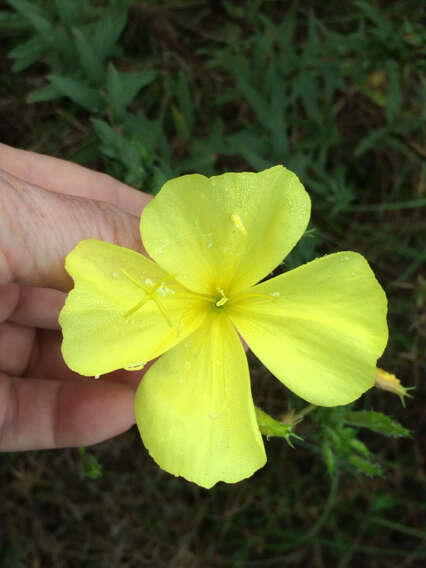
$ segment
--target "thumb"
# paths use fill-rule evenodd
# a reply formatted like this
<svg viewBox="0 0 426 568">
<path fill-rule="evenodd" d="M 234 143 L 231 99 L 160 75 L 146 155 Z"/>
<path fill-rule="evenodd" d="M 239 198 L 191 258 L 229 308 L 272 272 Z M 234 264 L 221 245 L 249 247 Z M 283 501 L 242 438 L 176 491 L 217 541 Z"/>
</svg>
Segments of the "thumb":
<svg viewBox="0 0 426 568">
<path fill-rule="evenodd" d="M 65 291 L 72 287 L 72 281 L 66 272 L 64 266 L 65 257 L 79 241 L 89 238 L 96 238 L 143 252 L 139 229 L 139 219 L 109 203 L 91 200 L 86 198 L 51 192 L 25 182 L 5 172 L 0 170 L 0 285 L 15 282 L 35 286 L 54 288 Z"/>
</svg>

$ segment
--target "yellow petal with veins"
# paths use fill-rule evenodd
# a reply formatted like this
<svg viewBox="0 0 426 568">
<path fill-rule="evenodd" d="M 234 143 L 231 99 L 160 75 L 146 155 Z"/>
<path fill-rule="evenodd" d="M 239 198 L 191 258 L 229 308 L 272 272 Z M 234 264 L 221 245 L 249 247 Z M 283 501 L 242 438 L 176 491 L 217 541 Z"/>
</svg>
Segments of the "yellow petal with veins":
<svg viewBox="0 0 426 568">
<path fill-rule="evenodd" d="M 211 295 L 222 289 L 227 293 L 246 288 L 260 280 L 275 268 L 291 250 L 305 231 L 310 216 L 310 199 L 296 175 L 282 166 L 276 166 L 259 173 L 229 173 L 209 178 L 197 174 L 184 176 L 168 181 L 153 201 L 146 206 L 141 219 L 141 232 L 144 244 L 150 256 L 166 270 L 176 275 L 177 280 L 194 291 Z"/>
<path fill-rule="evenodd" d="M 376 373 L 376 361 L 383 351 L 387 341 L 388 333 L 386 321 L 387 302 L 385 294 L 366 261 L 361 255 L 353 252 L 341 252 L 320 258 L 251 288 L 233 300 L 228 312 L 236 327 L 255 354 L 272 373 L 297 395 L 316 405 L 331 406 L 347 404 L 356 399 L 374 384 Z"/>
<path fill-rule="evenodd" d="M 135 405 L 136 420 L 144 443 L 153 458 L 162 468 L 176 476 L 181 476 L 206 488 L 210 488 L 219 481 L 233 483 L 248 477 L 265 464 L 266 458 L 263 444 L 256 420 L 250 387 L 248 366 L 242 344 L 229 320 L 223 313 L 211 312 L 211 317 L 192 335 L 156 361 L 143 378 L 137 391 Z"/>
<path fill-rule="evenodd" d="M 62 353 L 68 366 L 77 373 L 84 375 L 101 375 L 120 368 L 139 369 L 149 360 L 169 349 L 195 330 L 204 318 L 205 304 L 191 294 L 156 264 L 133 250 L 97 240 L 91 239 L 80 242 L 66 258 L 66 269 L 74 280 L 74 289 L 69 293 L 59 318 L 63 331 Z"/>
</svg>

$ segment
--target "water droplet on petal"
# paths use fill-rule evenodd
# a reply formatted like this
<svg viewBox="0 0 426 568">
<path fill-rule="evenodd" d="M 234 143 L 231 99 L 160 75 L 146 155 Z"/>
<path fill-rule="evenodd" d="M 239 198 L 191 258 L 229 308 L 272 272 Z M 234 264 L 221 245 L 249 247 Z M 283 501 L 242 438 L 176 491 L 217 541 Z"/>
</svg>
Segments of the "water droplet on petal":
<svg viewBox="0 0 426 568">
<path fill-rule="evenodd" d="M 112 277 L 115 279 L 118 279 L 120 275 L 121 274 L 117 271 L 116 271 L 112 273 Z"/>
<path fill-rule="evenodd" d="M 278 297 L 280 296 L 280 292 L 276 291 L 272 292 L 270 292 L 269 295 L 273 297 Z"/>
<path fill-rule="evenodd" d="M 94 378 L 96 380 L 100 378 L 102 376 L 98 374 L 99 375 L 94 375 L 93 379 Z"/>
</svg>

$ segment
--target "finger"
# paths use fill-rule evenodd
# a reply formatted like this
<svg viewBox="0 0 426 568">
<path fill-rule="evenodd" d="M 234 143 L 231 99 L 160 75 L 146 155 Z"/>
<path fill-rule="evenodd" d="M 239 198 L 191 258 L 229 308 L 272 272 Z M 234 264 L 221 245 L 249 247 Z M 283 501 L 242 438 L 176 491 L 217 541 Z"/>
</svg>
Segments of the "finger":
<svg viewBox="0 0 426 568">
<path fill-rule="evenodd" d="M 73 372 L 66 366 L 61 353 L 61 347 L 62 335 L 58 332 L 47 330 L 38 330 L 35 338 L 35 342 L 25 372 L 25 376 L 66 381 L 92 381 L 93 379 L 88 377 L 84 377 Z M 153 362 L 149 362 L 142 371 L 128 371 L 121 369 L 101 376 L 99 380 L 120 382 L 126 384 L 135 391 L 143 375 L 148 369 Z"/>
<path fill-rule="evenodd" d="M 93 379 L 79 375 L 70 370 L 65 363 L 61 353 L 62 334 L 56 331 L 46 330 L 37 330 L 30 356 L 27 361 L 27 365 L 21 373 L 28 377 L 45 378 L 64 381 L 92 381 Z M 115 381 L 125 383 L 135 390 L 142 376 L 142 372 L 130 372 L 123 369 L 106 375 L 102 375 L 101 381 Z"/>
<path fill-rule="evenodd" d="M 0 322 L 7 320 L 22 325 L 44 329 L 59 330 L 58 316 L 60 311 L 64 304 L 66 296 L 65 293 L 53 289 L 23 286 L 13 283 L 0 286 Z"/>
<path fill-rule="evenodd" d="M 14 148 L 0 143 L 0 168 L 21 179 L 31 184 L 39 186 L 51 191 L 108 202 L 131 214 L 139 216 L 143 208 L 152 198 L 147 194 L 134 189 L 105 174 L 93 171 L 73 163 L 56 158 Z"/>
<path fill-rule="evenodd" d="M 15 451 L 91 445 L 120 434 L 133 425 L 134 421 L 133 403 L 134 399 L 134 391 L 126 385 L 120 383 L 95 381 L 76 383 L 37 379 L 20 379 L 0 375 L 0 451 Z"/>
<path fill-rule="evenodd" d="M 35 329 L 10 322 L 5 322 L 0 325 L 0 372 L 19 375 L 23 373 L 28 366 L 32 352 L 35 335 Z"/>
<path fill-rule="evenodd" d="M 51 288 L 66 291 L 72 287 L 72 282 L 64 267 L 65 257 L 81 239 L 96 238 L 143 252 L 139 231 L 139 219 L 108 203 L 94 201 L 84 198 L 54 193 L 26 183 L 4 172 L 0 172 L 0 285 L 12 282 L 34 286 Z"/>
</svg>

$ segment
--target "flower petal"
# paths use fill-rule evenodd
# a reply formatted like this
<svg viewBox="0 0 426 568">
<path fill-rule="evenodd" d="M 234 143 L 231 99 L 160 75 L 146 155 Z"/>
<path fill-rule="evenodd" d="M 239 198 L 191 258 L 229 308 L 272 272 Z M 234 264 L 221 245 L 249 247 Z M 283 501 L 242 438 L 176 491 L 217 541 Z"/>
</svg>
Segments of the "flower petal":
<svg viewBox="0 0 426 568">
<path fill-rule="evenodd" d="M 63 333 L 62 353 L 67 364 L 71 369 L 83 375 L 101 375 L 120 368 L 140 369 L 147 360 L 154 358 L 180 341 L 200 325 L 205 313 L 199 299 L 195 298 L 156 264 L 135 251 L 105 242 L 90 239 L 80 242 L 66 258 L 66 269 L 74 280 L 75 286 L 68 296 L 59 318 Z"/>
<path fill-rule="evenodd" d="M 199 175 L 187 175 L 168 181 L 153 201 L 145 207 L 141 221 L 141 231 L 144 244 L 151 257 L 167 270 L 176 275 L 178 281 L 194 291 L 215 294 L 219 288 L 227 291 L 246 288 L 260 280 L 276 267 L 291 250 L 303 234 L 309 220 L 310 210 L 310 199 L 296 175 L 281 166 L 276 166 L 259 173 L 229 173 L 209 178 Z"/>
<path fill-rule="evenodd" d="M 241 342 L 228 318 L 212 314 L 197 332 L 160 358 L 149 370 L 142 380 L 136 394 L 135 409 L 136 419 L 143 442 L 156 462 L 165 470 L 177 476 L 181 476 L 206 488 L 210 488 L 218 481 L 233 483 L 248 477 L 265 464 L 266 458 L 262 439 L 257 425 L 251 393 L 247 361 Z"/>
<path fill-rule="evenodd" d="M 245 340 L 256 355 L 274 375 L 299 396 L 314 404 L 328 406 L 347 404 L 357 398 L 374 384 L 377 358 L 382 354 L 387 341 L 386 309 L 387 303 L 385 294 L 366 261 L 361 255 L 351 252 L 341 252 L 320 258 L 254 287 L 233 301 L 229 309 L 230 316 Z"/>
</svg>

